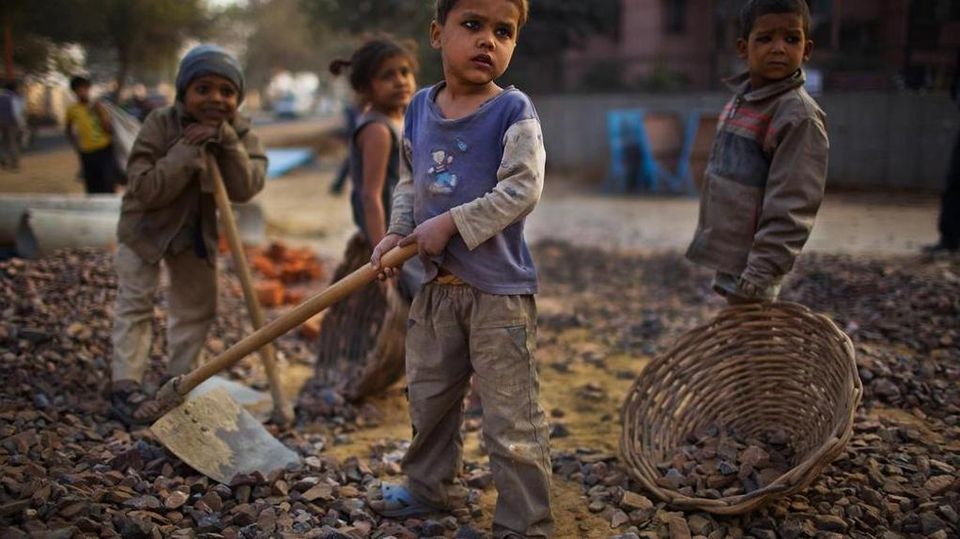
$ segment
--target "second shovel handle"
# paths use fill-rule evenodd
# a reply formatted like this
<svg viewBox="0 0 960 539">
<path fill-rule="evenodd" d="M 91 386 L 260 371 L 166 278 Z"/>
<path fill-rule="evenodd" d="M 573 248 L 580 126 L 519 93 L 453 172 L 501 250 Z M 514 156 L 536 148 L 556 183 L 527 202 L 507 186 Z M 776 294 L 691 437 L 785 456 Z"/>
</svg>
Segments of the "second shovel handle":
<svg viewBox="0 0 960 539">
<path fill-rule="evenodd" d="M 181 395 L 185 395 L 210 377 L 228 368 L 244 357 L 256 351 L 330 306 L 342 300 L 377 278 L 378 271 L 369 263 L 299 304 L 291 310 L 246 337 L 209 362 L 186 374 L 177 385 L 176 390 Z M 403 247 L 396 247 L 381 258 L 381 267 L 398 267 L 418 253 L 418 246 L 414 243 Z"/>
<path fill-rule="evenodd" d="M 265 317 L 255 290 L 252 276 L 229 197 L 217 160 L 212 153 L 207 152 L 207 167 L 213 183 L 215 201 L 220 215 L 222 227 L 234 261 L 235 270 L 241 284 L 243 294 L 254 331 L 265 325 Z M 266 344 L 260 351 L 261 360 L 269 383 L 275 418 L 286 422 L 293 421 L 283 394 L 276 363 L 276 355 L 272 345 Z"/>
</svg>

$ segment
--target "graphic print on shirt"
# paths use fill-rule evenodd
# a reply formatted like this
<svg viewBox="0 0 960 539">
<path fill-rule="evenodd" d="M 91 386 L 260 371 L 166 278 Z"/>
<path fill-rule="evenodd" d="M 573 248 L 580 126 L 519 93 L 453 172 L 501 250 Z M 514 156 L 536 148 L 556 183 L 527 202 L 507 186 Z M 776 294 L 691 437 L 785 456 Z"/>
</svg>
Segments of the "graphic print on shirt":
<svg viewBox="0 0 960 539">
<path fill-rule="evenodd" d="M 433 180 L 429 187 L 429 191 L 434 194 L 452 194 L 457 185 L 459 178 L 448 169 L 455 159 L 444 150 L 437 149 L 431 152 L 434 165 L 429 168 L 427 172 L 433 176 Z"/>
</svg>

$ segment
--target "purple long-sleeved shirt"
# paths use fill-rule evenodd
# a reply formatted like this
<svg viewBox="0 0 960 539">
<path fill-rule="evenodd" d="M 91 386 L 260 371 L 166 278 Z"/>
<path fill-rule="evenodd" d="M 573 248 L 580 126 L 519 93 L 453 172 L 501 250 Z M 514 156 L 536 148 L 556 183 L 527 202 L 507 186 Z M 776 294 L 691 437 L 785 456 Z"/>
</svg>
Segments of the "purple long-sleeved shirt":
<svg viewBox="0 0 960 539">
<path fill-rule="evenodd" d="M 400 180 L 395 188 L 389 233 L 410 234 L 416 225 L 449 210 L 460 233 L 452 238 L 441 255 L 425 262 L 426 281 L 433 280 L 440 266 L 483 292 L 500 295 L 522 295 L 537 293 L 537 277 L 531 254 L 523 237 L 524 219 L 538 203 L 543 188 L 545 155 L 539 120 L 532 102 L 525 94 L 510 86 L 469 115 L 455 120 L 446 119 L 434 100 L 443 87 L 442 83 L 415 94 L 406 114 Z"/>
</svg>

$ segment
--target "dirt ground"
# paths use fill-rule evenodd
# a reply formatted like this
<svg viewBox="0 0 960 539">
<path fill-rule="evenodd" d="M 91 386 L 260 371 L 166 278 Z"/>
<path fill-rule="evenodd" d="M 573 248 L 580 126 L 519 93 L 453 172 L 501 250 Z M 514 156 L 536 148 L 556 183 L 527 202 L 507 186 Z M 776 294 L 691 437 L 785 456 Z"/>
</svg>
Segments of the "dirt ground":
<svg viewBox="0 0 960 539">
<path fill-rule="evenodd" d="M 617 325 L 600 325 L 608 332 L 598 336 L 596 324 L 549 327 L 540 338 L 539 355 L 543 407 L 569 430 L 569 435 L 552 440 L 553 452 L 572 452 L 582 447 L 615 455 L 620 441 L 619 408 L 633 381 L 658 350 L 637 344 L 643 338 L 620 333 Z M 528 221 L 528 240 L 549 251 L 551 242 L 561 240 L 580 248 L 617 253 L 674 253 L 686 247 L 696 222 L 697 202 L 689 198 L 617 198 L 595 194 L 581 183 L 551 175 L 541 204 Z M 849 254 L 878 256 L 909 255 L 936 238 L 937 199 L 917 196 L 829 194 L 807 250 L 824 254 Z M 309 245 L 328 261 L 337 261 L 348 238 L 353 232 L 347 195 L 330 195 L 328 188 L 342 152 L 324 154 L 316 165 L 270 181 L 258 199 L 267 217 L 269 237 L 297 245 Z M 0 192 L 79 192 L 82 186 L 75 178 L 77 163 L 74 154 L 65 150 L 25 156 L 20 173 L 0 175 Z M 383 414 L 379 426 L 352 431 L 347 442 L 329 446 L 325 453 L 339 459 L 369 455 L 371 446 L 382 440 L 409 439 L 411 433 L 402 388 L 397 386 L 384 395 L 369 402 Z M 554 477 L 554 499 L 559 537 L 607 537 L 615 533 L 608 519 L 588 511 L 581 485 Z M 590 291 L 550 284 L 552 275 L 540 275 L 547 284 L 538 299 L 542 319 L 561 319 L 575 315 L 574 306 L 589 302 Z M 673 337 L 722 306 L 720 301 L 705 294 L 697 311 L 686 311 L 674 327 L 659 328 L 658 335 Z M 916 414 L 881 406 L 873 409 L 870 416 L 932 432 Z M 295 396 L 310 369 L 300 364 L 287 372 L 288 392 Z M 644 305 L 648 288 L 638 282 L 635 290 L 623 290 L 625 303 Z M 484 460 L 475 431 L 467 437 L 466 461 Z M 476 525 L 489 527 L 495 493 L 487 488 L 482 499 L 484 518 Z M 603 286 L 604 272 L 596 271 L 579 284 Z M 604 390 L 585 399 L 583 389 L 587 381 Z M 958 441 L 942 439 L 948 446 L 960 452 Z M 633 328 L 641 321 L 622 319 L 623 325 Z M 570 256 L 566 250 L 556 256 Z M 622 316 L 613 310 L 608 316 Z"/>
<path fill-rule="evenodd" d="M 651 358 L 611 351 L 597 343 L 590 328 L 575 328 L 541 341 L 538 357 L 541 367 L 543 407 L 547 410 L 563 410 L 563 422 L 571 435 L 551 441 L 553 451 L 571 451 L 584 447 L 616 455 L 619 447 L 619 408 L 634 379 Z M 691 236 L 696 222 L 697 202 L 691 199 L 616 198 L 589 193 L 584 187 L 562 177 L 547 187 L 542 203 L 528 221 L 527 235 L 532 244 L 558 239 L 585 247 L 620 252 L 663 252 L 683 249 Z M 828 198 L 810 244 L 810 251 L 884 255 L 912 253 L 935 238 L 936 199 L 928 197 L 868 196 L 843 194 Z M 346 196 L 334 197 L 327 192 L 334 166 L 326 164 L 316 169 L 298 171 L 283 179 L 270 182 L 261 197 L 270 227 L 270 234 L 290 242 L 308 245 L 335 261 L 353 229 Z M 587 499 L 578 485 L 555 478 L 554 489 L 558 537 L 602 538 L 615 533 L 607 519 L 587 511 Z M 410 433 L 402 388 L 394 388 L 389 395 L 370 402 L 386 414 L 381 426 L 352 433 L 348 443 L 329 448 L 329 453 L 338 458 L 366 454 L 374 443 L 386 439 L 409 439 Z M 537 297 L 541 315 L 561 314 L 569 308 L 570 298 L 547 291 Z M 572 380 L 590 380 L 606 390 L 598 400 L 586 400 L 569 386 Z M 467 439 L 466 461 L 485 460 L 478 448 L 478 433 L 470 432 Z M 495 497 L 489 489 L 483 494 L 484 519 L 480 524 L 488 527 Z M 587 361 L 568 361 L 569 357 L 581 357 L 604 356 L 603 369 Z M 904 413 L 898 417 L 901 424 L 923 423 Z M 710 306 L 719 309 L 719 301 Z"/>
<path fill-rule="evenodd" d="M 549 177 L 541 203 L 528 219 L 526 234 L 532 244 L 551 239 L 567 241 L 576 245 L 595 246 L 622 252 L 653 252 L 684 249 L 692 237 L 697 218 L 698 202 L 693 198 L 628 197 L 624 198 L 596 194 L 592 188 L 569 178 Z M 922 245 L 936 241 L 937 197 L 923 195 L 838 193 L 828 194 L 807 249 L 814 252 L 886 255 L 915 253 Z M 297 171 L 282 179 L 269 182 L 260 199 L 268 218 L 271 234 L 312 245 L 325 254 L 339 255 L 341 247 L 354 228 L 351 219 L 346 195 L 332 196 L 326 190 L 332 178 L 335 160 L 327 158 L 318 168 Z"/>
<path fill-rule="evenodd" d="M 693 197 L 616 197 L 599 194 L 591 183 L 549 172 L 543 198 L 537 209 L 528 219 L 526 236 L 532 244 L 547 239 L 557 239 L 584 246 L 596 246 L 623 252 L 652 252 L 685 248 L 695 229 L 698 204 Z M 316 164 L 271 181 L 257 198 L 267 215 L 269 236 L 315 247 L 322 256 L 338 257 L 353 228 L 347 195 L 330 195 L 328 188 L 345 151 L 328 137 L 317 138 L 317 134 L 333 129 L 334 120 L 309 121 L 258 126 L 257 131 L 267 146 L 311 145 L 322 152 Z M 858 254 L 907 254 L 915 252 L 923 245 L 935 241 L 939 199 L 935 196 L 906 194 L 828 193 L 806 251 Z M 77 178 L 79 163 L 69 147 L 47 152 L 25 154 L 19 173 L 0 172 L 0 192 L 81 193 L 83 184 Z"/>
</svg>

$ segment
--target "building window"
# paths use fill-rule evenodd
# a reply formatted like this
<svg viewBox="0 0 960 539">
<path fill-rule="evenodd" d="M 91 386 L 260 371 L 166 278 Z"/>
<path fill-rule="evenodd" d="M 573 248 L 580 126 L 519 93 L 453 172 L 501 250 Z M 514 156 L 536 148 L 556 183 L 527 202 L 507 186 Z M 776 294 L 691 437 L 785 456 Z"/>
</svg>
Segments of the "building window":
<svg viewBox="0 0 960 539">
<path fill-rule="evenodd" d="M 818 50 L 823 49 L 829 49 L 836 45 L 833 42 L 833 11 L 832 0 L 809 0 L 808 3 L 810 8 L 811 18 L 811 30 L 808 38 L 813 40 Z"/>
<path fill-rule="evenodd" d="M 908 28 L 908 42 L 911 49 L 916 50 L 936 50 L 940 41 L 941 24 L 943 19 L 948 19 L 949 11 L 943 8 L 949 7 L 948 3 L 940 0 L 916 0 L 910 4 Z"/>
<path fill-rule="evenodd" d="M 880 23 L 876 21 L 860 22 L 862 21 L 845 21 L 840 25 L 839 34 L 839 46 L 841 51 L 847 54 L 861 56 L 867 56 L 876 55 L 881 52 L 880 47 L 882 43 Z"/>
<path fill-rule="evenodd" d="M 664 24 L 666 33 L 673 34 L 681 34 L 685 32 L 686 26 L 686 0 L 664 0 Z"/>
</svg>

